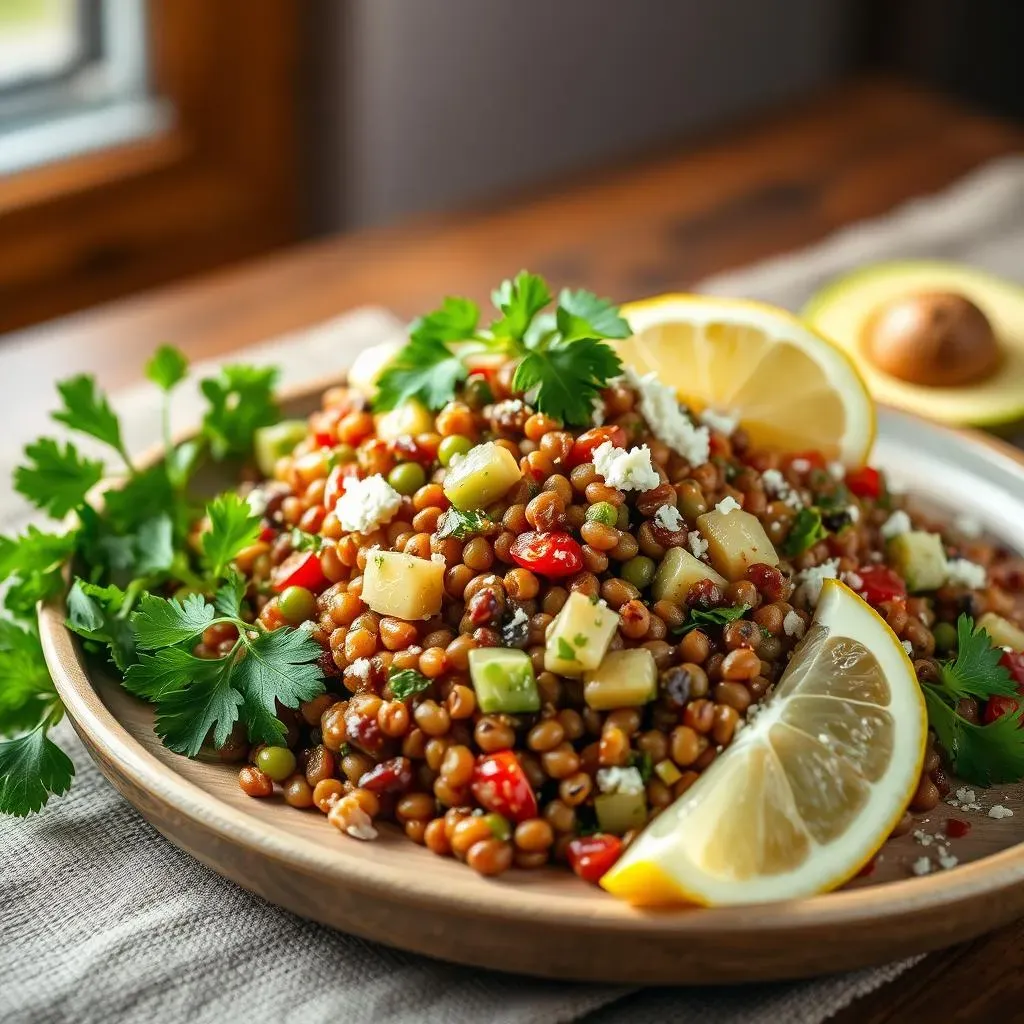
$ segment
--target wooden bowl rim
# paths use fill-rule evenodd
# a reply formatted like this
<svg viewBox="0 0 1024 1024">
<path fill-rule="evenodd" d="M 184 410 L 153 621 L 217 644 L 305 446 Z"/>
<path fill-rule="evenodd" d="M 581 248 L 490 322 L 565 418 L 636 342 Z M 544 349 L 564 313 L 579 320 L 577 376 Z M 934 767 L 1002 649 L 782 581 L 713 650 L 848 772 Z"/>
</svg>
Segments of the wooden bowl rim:
<svg viewBox="0 0 1024 1024">
<path fill-rule="evenodd" d="M 872 920 L 880 926 L 918 910 L 935 910 L 1007 891 L 1024 883 L 1024 842 L 946 871 L 797 900 L 740 906 L 649 909 L 632 908 L 596 889 L 579 890 L 574 879 L 571 900 L 515 884 L 495 885 L 472 875 L 463 890 L 438 891 L 428 875 L 422 882 L 414 869 L 398 879 L 392 870 L 373 861 L 372 844 L 341 843 L 330 849 L 289 833 L 285 826 L 269 826 L 188 781 L 147 751 L 106 707 L 93 686 L 75 636 L 65 627 L 66 607 L 63 597 L 40 606 L 38 618 L 42 644 L 57 690 L 76 729 L 86 735 L 90 744 L 106 751 L 134 783 L 175 814 L 201 820 L 207 828 L 259 854 L 304 872 L 326 876 L 342 887 L 368 894 L 393 894 L 399 885 L 405 898 L 427 910 L 434 906 L 492 920 L 536 920 L 567 912 L 576 919 L 562 922 L 578 928 L 655 935 L 726 936 L 753 929 L 778 935 L 793 929 L 832 929 Z M 988 449 L 1011 461 L 1024 484 L 1024 453 L 1003 441 L 976 430 L 932 422 L 888 406 L 888 412 Z M 311 399 L 343 378 L 336 376 L 280 391 L 281 404 Z M 144 467 L 155 461 L 163 449 L 156 447 L 139 460 Z"/>
</svg>

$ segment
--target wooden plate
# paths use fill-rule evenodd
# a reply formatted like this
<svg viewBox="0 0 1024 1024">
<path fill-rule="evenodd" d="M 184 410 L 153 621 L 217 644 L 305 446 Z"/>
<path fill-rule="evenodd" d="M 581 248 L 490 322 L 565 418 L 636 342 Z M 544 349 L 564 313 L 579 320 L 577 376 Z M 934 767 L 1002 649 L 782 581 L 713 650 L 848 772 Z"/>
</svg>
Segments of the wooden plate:
<svg viewBox="0 0 1024 1024">
<path fill-rule="evenodd" d="M 102 772 L 135 807 L 172 842 L 239 885 L 301 915 L 374 940 L 460 963 L 562 979 L 629 983 L 700 984 L 799 977 L 860 967 L 930 950 L 975 936 L 1024 914 L 1024 795 L 1021 788 L 978 791 L 985 808 L 998 803 L 1014 808 L 1015 816 L 999 820 L 942 805 L 921 821 L 921 829 L 935 834 L 950 816 L 971 820 L 971 834 L 951 844 L 961 866 L 921 877 L 911 876 L 909 864 L 929 851 L 910 835 L 887 844 L 873 874 L 842 891 L 803 901 L 721 909 L 636 911 L 559 870 L 512 871 L 496 880 L 485 879 L 452 860 L 437 857 L 391 830 L 370 844 L 344 838 L 318 813 L 288 809 L 280 799 L 253 800 L 239 790 L 234 769 L 191 761 L 170 752 L 154 738 L 151 707 L 135 700 L 84 658 L 77 641 L 63 626 L 64 608 L 55 603 L 40 610 L 40 625 L 47 660 L 72 722 Z M 1024 459 L 1014 449 L 978 435 L 938 427 L 887 409 L 881 413 L 877 460 L 930 504 L 976 516 L 992 534 L 1019 548 L 1024 517 Z M 302 415 L 315 407 L 320 388 L 289 400 L 289 413 Z"/>
</svg>

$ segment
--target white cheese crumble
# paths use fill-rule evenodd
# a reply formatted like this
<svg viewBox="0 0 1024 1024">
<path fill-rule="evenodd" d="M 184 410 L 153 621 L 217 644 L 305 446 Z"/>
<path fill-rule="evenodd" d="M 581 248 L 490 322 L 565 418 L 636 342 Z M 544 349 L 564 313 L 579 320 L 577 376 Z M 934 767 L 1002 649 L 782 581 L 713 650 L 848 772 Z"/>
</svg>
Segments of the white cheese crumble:
<svg viewBox="0 0 1024 1024">
<path fill-rule="evenodd" d="M 655 522 L 664 529 L 673 532 L 682 529 L 684 522 L 683 518 L 676 507 L 667 504 L 660 507 L 655 514 Z"/>
<path fill-rule="evenodd" d="M 988 812 L 989 817 L 997 820 L 1013 816 L 1014 811 L 1004 806 L 998 804 L 991 807 Z"/>
<path fill-rule="evenodd" d="M 600 426 L 604 423 L 606 412 L 606 406 L 604 402 L 599 396 L 595 396 L 592 402 L 592 412 L 591 421 L 594 426 Z"/>
<path fill-rule="evenodd" d="M 942 869 L 947 870 L 954 868 L 959 862 L 958 858 L 944 850 L 940 850 L 937 855 L 939 863 Z"/>
<path fill-rule="evenodd" d="M 844 572 L 841 577 L 842 581 L 846 583 L 853 590 L 858 591 L 863 585 L 863 580 L 861 576 L 855 572 Z"/>
<path fill-rule="evenodd" d="M 919 829 L 913 831 L 912 836 L 918 844 L 923 847 L 927 847 L 931 845 L 934 837 L 930 834 Z"/>
<path fill-rule="evenodd" d="M 987 573 L 984 567 L 966 559 L 959 558 L 949 560 L 947 564 L 947 571 L 946 582 L 951 585 L 966 587 L 972 589 L 979 589 L 985 587 L 987 580 Z"/>
<path fill-rule="evenodd" d="M 635 372 L 627 370 L 625 377 L 628 383 L 637 390 L 640 398 L 639 411 L 656 437 L 683 456 L 692 467 L 707 463 L 710 455 L 710 433 L 707 427 L 694 425 L 686 413 L 681 410 L 675 389 L 658 381 L 654 372 L 648 374 L 641 378 Z"/>
<path fill-rule="evenodd" d="M 968 538 L 977 538 L 981 536 L 983 532 L 983 525 L 977 518 L 967 515 L 961 515 L 955 518 L 954 525 L 959 533 Z"/>
<path fill-rule="evenodd" d="M 715 505 L 716 510 L 722 514 L 727 515 L 734 511 L 742 509 L 740 503 L 730 495 L 728 495 Z"/>
<path fill-rule="evenodd" d="M 856 505 L 850 505 L 846 507 L 846 512 L 850 519 L 850 522 L 854 524 L 857 523 L 860 517 L 860 508 Z"/>
<path fill-rule="evenodd" d="M 816 607 L 825 579 L 837 579 L 839 561 L 837 557 L 826 561 L 818 566 L 807 569 L 799 573 L 794 579 L 797 584 L 796 594 L 802 596 L 811 608 Z"/>
<path fill-rule="evenodd" d="M 361 480 L 350 478 L 343 493 L 336 504 L 335 511 L 343 531 L 369 533 L 380 525 L 390 522 L 401 507 L 401 495 L 378 473 Z"/>
<path fill-rule="evenodd" d="M 806 473 L 813 467 L 809 460 L 802 458 L 797 458 L 792 460 L 791 465 L 794 470 L 798 473 Z"/>
<path fill-rule="evenodd" d="M 640 771 L 635 767 L 621 767 L 616 766 L 599 769 L 596 776 L 598 786 L 602 793 L 610 794 L 614 793 L 623 794 L 638 794 L 643 792 L 645 787 Z"/>
<path fill-rule="evenodd" d="M 846 469 L 843 463 L 836 461 L 828 462 L 827 471 L 834 480 L 840 481 L 844 480 L 846 473 Z"/>
<path fill-rule="evenodd" d="M 371 663 L 369 658 L 360 658 L 353 662 L 348 667 L 348 672 L 354 676 L 365 682 L 368 678 L 371 670 Z"/>
<path fill-rule="evenodd" d="M 965 810 L 982 810 L 981 805 L 974 790 L 967 787 L 959 787 L 955 793 L 955 799 L 946 801 L 950 806 L 959 807 Z"/>
<path fill-rule="evenodd" d="M 696 558 L 701 559 L 706 555 L 710 543 L 705 539 L 695 530 L 689 533 L 688 538 L 688 542 L 691 552 Z"/>
<path fill-rule="evenodd" d="M 902 510 L 897 510 L 890 515 L 880 529 L 881 536 L 887 541 L 897 536 L 912 531 L 912 524 L 910 519 L 906 512 Z"/>
<path fill-rule="evenodd" d="M 783 628 L 785 635 L 793 637 L 800 638 L 805 634 L 806 627 L 802 617 L 794 610 L 787 612 L 783 620 Z"/>
<path fill-rule="evenodd" d="M 608 486 L 624 490 L 647 491 L 659 486 L 661 479 L 652 464 L 650 450 L 646 445 L 635 447 L 629 451 L 616 447 L 609 441 L 605 441 L 593 453 L 593 464 Z"/>
<path fill-rule="evenodd" d="M 901 642 L 901 643 L 908 656 L 913 656 L 913 646 L 910 640 L 905 640 Z"/>
<path fill-rule="evenodd" d="M 803 503 L 798 492 L 790 486 L 782 472 L 776 469 L 767 469 L 762 474 L 762 484 L 769 497 L 776 498 L 793 508 L 798 509 L 802 507 Z"/>
<path fill-rule="evenodd" d="M 509 621 L 508 626 L 514 628 L 529 623 L 529 617 L 522 607 L 517 607 L 512 617 Z"/>
<path fill-rule="evenodd" d="M 930 873 L 932 866 L 930 859 L 926 856 L 922 856 L 912 863 L 911 870 L 915 876 L 922 876 Z"/>
<path fill-rule="evenodd" d="M 718 412 L 708 407 L 701 413 L 700 418 L 702 424 L 728 437 L 735 431 L 739 423 L 738 418 L 725 413 Z"/>
<path fill-rule="evenodd" d="M 261 516 L 265 513 L 269 503 L 269 499 L 266 491 L 259 487 L 255 487 L 246 495 L 245 500 L 253 515 Z"/>
</svg>

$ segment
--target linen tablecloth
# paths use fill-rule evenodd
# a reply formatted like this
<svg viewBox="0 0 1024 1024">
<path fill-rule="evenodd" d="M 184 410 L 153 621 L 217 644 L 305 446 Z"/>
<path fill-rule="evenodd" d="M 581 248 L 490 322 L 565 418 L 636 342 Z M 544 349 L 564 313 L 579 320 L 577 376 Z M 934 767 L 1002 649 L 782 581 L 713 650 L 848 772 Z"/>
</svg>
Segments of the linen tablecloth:
<svg viewBox="0 0 1024 1024">
<path fill-rule="evenodd" d="M 29 820 L 0 818 L 0 1017 L 2 1024 L 122 1024 L 221 1024 L 238 1021 L 428 1024 L 549 1024 L 585 1019 L 592 1024 L 787 1022 L 815 1024 L 905 970 L 907 962 L 808 982 L 710 989 L 647 989 L 548 982 L 453 966 L 392 950 L 302 920 L 227 882 L 165 841 L 102 779 L 65 723 L 59 737 L 77 765 L 72 791 Z M 872 260 L 923 256 L 967 261 L 1016 279 L 1024 276 L 1024 159 L 1008 159 L 982 169 L 939 196 L 919 200 L 880 220 L 859 224 L 808 250 L 706 281 L 703 291 L 763 298 L 796 309 L 822 282 L 843 270 Z M 299 383 L 310 369 L 342 368 L 359 349 L 400 331 L 400 325 L 383 311 L 363 310 L 244 353 L 245 360 L 283 364 L 286 383 Z M 139 450 L 157 439 L 154 392 L 141 386 L 115 396 L 131 448 Z M 0 497 L 0 522 L 7 529 L 27 511 L 7 492 Z M 196 396 L 183 393 L 176 403 L 179 423 L 195 416 Z M 17 458 L 17 450 L 0 450 L 0 472 Z"/>
</svg>

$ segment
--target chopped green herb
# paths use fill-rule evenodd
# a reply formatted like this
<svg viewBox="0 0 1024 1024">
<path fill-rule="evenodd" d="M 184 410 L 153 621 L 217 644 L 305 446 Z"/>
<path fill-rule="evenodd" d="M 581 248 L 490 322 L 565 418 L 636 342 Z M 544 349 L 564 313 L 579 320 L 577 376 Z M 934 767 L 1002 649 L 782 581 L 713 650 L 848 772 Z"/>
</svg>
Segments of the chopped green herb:
<svg viewBox="0 0 1024 1024">
<path fill-rule="evenodd" d="M 557 640 L 558 657 L 564 660 L 571 661 L 576 660 L 576 651 L 563 637 L 559 636 Z"/>
<path fill-rule="evenodd" d="M 644 783 L 649 781 L 653 773 L 654 768 L 653 759 L 650 753 L 646 751 L 631 751 L 628 758 L 628 765 L 638 769 Z"/>
<path fill-rule="evenodd" d="M 789 533 L 781 549 L 783 554 L 790 558 L 798 556 L 827 536 L 827 531 L 823 525 L 820 511 L 815 508 L 801 508 L 797 514 L 794 520 Z"/>
<path fill-rule="evenodd" d="M 673 630 L 674 635 L 682 635 L 702 626 L 720 626 L 739 619 L 749 610 L 750 606 L 745 604 L 735 606 L 705 610 L 695 608 L 690 610 L 688 621 Z"/>
<path fill-rule="evenodd" d="M 497 529 L 496 524 L 481 510 L 472 510 L 464 511 L 452 506 L 439 518 L 436 529 L 436 534 L 439 539 L 453 537 L 459 540 L 465 540 L 472 536 L 490 533 Z"/>
<path fill-rule="evenodd" d="M 416 670 L 410 669 L 400 670 L 390 669 L 389 674 L 389 685 L 394 699 L 403 701 L 428 688 L 431 684 L 431 680 Z"/>
</svg>

